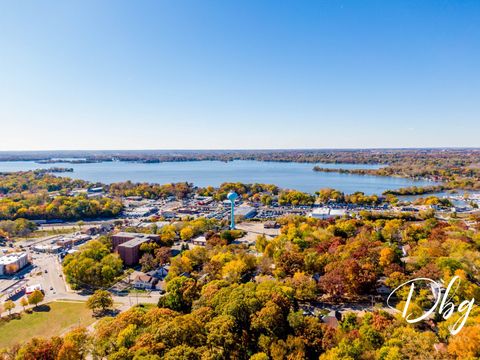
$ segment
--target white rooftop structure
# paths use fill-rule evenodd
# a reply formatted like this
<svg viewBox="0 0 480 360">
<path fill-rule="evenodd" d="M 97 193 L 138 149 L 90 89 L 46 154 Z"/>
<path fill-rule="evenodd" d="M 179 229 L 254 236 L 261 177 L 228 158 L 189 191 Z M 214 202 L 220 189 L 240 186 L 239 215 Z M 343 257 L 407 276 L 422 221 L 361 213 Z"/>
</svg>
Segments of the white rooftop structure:
<svg viewBox="0 0 480 360">
<path fill-rule="evenodd" d="M 8 265 L 16 262 L 23 259 L 24 257 L 25 259 L 27 258 L 27 254 L 25 253 L 12 253 L 8 254 L 4 255 L 6 256 L 0 257 L 0 265 Z"/>
<path fill-rule="evenodd" d="M 35 290 L 39 290 L 42 291 L 42 286 L 39 284 L 33 284 L 35 285 L 27 286 L 25 292 L 27 293 L 25 294 L 30 294 L 34 292 Z"/>
<path fill-rule="evenodd" d="M 192 241 L 193 244 L 199 246 L 206 246 L 207 242 L 205 236 L 199 236 L 195 238 Z"/>
<path fill-rule="evenodd" d="M 0 257 L 0 275 L 8 274 L 12 274 L 18 271 L 24 267 L 28 264 L 28 257 L 27 253 L 11 253 L 4 256 Z"/>
<path fill-rule="evenodd" d="M 315 208 L 309 215 L 309 217 L 311 217 L 319 219 L 325 219 L 337 217 L 342 217 L 348 214 L 348 212 L 344 209 L 333 209 L 326 207 L 323 207 L 319 208 Z"/>
</svg>

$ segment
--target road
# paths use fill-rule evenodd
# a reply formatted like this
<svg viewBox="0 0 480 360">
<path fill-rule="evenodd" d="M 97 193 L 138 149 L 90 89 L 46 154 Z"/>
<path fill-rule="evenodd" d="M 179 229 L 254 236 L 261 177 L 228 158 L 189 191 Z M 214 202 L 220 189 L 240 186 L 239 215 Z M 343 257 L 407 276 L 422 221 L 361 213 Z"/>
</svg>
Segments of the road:
<svg viewBox="0 0 480 360">
<path fill-rule="evenodd" d="M 51 254 L 32 254 L 32 261 L 35 267 L 31 271 L 24 274 L 26 286 L 40 284 L 44 290 L 45 294 L 44 303 L 60 300 L 81 301 L 87 301 L 89 296 L 77 292 L 70 289 L 65 280 L 60 262 L 57 255 Z M 127 296 L 114 296 L 113 299 L 117 309 L 121 311 L 124 311 L 137 304 L 142 303 L 157 304 L 161 294 L 153 292 L 146 296 L 135 295 Z M 11 298 L 16 303 L 16 307 L 13 312 L 21 312 L 23 309 L 20 304 L 20 300 L 25 294 L 21 293 Z M 2 316 L 8 314 L 5 312 Z"/>
</svg>

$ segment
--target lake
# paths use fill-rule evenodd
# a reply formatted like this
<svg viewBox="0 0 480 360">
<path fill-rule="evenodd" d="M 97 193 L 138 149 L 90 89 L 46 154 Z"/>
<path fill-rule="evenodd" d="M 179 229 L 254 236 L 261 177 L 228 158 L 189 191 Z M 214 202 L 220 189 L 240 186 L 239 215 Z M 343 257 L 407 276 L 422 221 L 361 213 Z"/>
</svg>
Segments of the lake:
<svg viewBox="0 0 480 360">
<path fill-rule="evenodd" d="M 409 179 L 390 177 L 366 176 L 360 175 L 316 172 L 312 170 L 316 164 L 322 167 L 335 168 L 354 169 L 379 168 L 379 165 L 354 164 L 324 164 L 281 162 L 266 162 L 242 160 L 228 162 L 214 161 L 196 161 L 152 163 L 122 162 L 108 162 L 77 164 L 62 163 L 48 164 L 40 164 L 30 161 L 0 162 L 0 172 L 11 172 L 53 167 L 65 167 L 74 169 L 73 173 L 56 174 L 96 182 L 109 183 L 129 180 L 136 182 L 166 183 L 187 181 L 199 186 L 217 186 L 224 182 L 262 183 L 275 184 L 282 188 L 290 188 L 312 193 L 326 187 L 334 188 L 347 193 L 362 191 L 367 194 L 379 194 L 388 189 L 394 189 L 410 186 L 433 185 L 428 181 L 416 181 Z"/>
</svg>

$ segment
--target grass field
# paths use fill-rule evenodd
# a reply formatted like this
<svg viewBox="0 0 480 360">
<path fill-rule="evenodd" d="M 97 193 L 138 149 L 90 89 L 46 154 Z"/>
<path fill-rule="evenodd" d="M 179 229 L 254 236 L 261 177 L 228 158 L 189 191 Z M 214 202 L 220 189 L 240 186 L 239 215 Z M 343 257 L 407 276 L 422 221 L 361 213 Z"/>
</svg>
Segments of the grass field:
<svg viewBox="0 0 480 360">
<path fill-rule="evenodd" d="M 39 306 L 39 311 L 35 311 L 31 314 L 23 313 L 20 319 L 15 319 L 8 322 L 4 322 L 0 323 L 0 348 L 8 347 L 16 343 L 27 341 L 34 337 L 49 337 L 62 334 L 68 330 L 80 326 L 87 326 L 94 322 L 95 318 L 92 317 L 92 313 L 86 306 L 84 302 L 77 302 L 60 301 L 53 302 Z"/>
<path fill-rule="evenodd" d="M 70 234 L 76 232 L 74 231 L 78 231 L 78 228 L 74 229 L 68 228 L 65 229 L 59 228 L 58 229 L 46 230 L 37 230 L 28 235 L 28 237 L 16 237 L 12 240 L 17 241 L 33 241 L 43 237 L 58 235 Z"/>
</svg>

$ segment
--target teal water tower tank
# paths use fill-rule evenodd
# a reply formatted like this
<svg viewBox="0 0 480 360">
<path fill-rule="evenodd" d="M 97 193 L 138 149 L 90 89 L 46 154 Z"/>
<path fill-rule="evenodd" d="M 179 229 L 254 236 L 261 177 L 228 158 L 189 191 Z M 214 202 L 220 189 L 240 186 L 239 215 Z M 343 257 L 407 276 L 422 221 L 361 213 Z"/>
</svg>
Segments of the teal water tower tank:
<svg viewBox="0 0 480 360">
<path fill-rule="evenodd" d="M 234 212 L 235 201 L 238 197 L 238 195 L 236 192 L 232 191 L 231 191 L 227 194 L 227 198 L 231 203 L 231 218 L 230 229 L 235 229 L 235 225 Z"/>
</svg>

